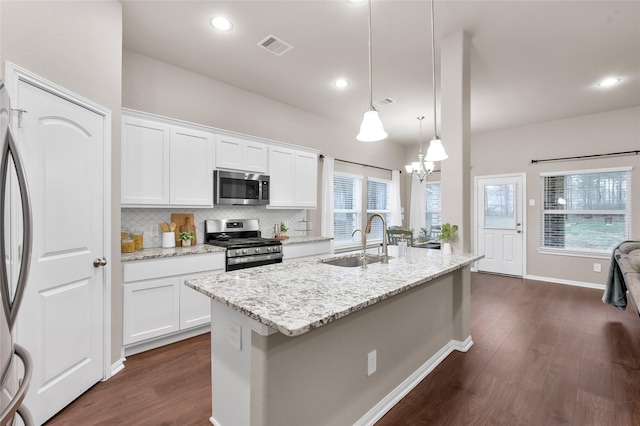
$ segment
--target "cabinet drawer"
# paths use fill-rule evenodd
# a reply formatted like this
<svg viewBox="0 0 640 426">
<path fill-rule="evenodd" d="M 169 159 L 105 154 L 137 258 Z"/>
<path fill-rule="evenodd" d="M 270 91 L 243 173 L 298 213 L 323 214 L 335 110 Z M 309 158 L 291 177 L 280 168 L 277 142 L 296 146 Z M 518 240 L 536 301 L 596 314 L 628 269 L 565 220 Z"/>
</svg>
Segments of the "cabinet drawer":
<svg viewBox="0 0 640 426">
<path fill-rule="evenodd" d="M 138 281 L 171 276 L 191 274 L 225 268 L 225 252 L 221 253 L 190 255 L 168 258 L 149 260 L 134 261 L 123 264 L 123 282 L 127 282 Z"/>
</svg>

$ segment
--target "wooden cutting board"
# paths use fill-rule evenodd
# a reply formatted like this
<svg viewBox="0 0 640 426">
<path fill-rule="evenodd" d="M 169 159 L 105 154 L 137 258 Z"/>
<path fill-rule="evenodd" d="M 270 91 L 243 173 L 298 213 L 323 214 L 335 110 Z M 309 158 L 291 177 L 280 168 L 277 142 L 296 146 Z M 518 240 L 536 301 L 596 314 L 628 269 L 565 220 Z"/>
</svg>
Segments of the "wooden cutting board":
<svg viewBox="0 0 640 426">
<path fill-rule="evenodd" d="M 177 214 L 173 213 L 175 214 L 171 214 L 171 221 L 176 224 L 176 231 L 175 236 L 176 242 L 176 246 L 181 246 L 181 242 L 179 238 L 179 233 L 182 232 L 191 231 L 195 237 L 192 241 L 192 245 L 196 245 L 196 229 L 193 214 Z"/>
</svg>

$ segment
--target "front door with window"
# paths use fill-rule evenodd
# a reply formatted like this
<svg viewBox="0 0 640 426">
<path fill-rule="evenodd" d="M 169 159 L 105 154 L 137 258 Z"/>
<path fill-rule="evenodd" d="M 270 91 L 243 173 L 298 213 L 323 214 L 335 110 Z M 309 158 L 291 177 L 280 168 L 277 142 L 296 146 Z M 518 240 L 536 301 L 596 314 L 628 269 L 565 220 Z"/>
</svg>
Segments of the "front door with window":
<svg viewBox="0 0 640 426">
<path fill-rule="evenodd" d="M 485 257 L 478 262 L 478 271 L 518 276 L 523 276 L 523 263 L 524 245 L 523 230 L 525 229 L 523 221 L 523 183 L 524 179 L 522 175 L 515 175 L 511 176 L 485 177 L 476 177 L 476 196 L 477 230 L 476 238 L 477 252 Z"/>
</svg>

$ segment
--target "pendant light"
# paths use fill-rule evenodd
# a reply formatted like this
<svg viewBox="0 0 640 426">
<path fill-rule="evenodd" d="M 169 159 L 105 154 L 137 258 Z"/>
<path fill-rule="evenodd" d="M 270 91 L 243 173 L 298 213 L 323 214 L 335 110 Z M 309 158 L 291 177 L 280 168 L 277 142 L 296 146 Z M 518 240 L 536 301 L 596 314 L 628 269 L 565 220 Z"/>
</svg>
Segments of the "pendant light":
<svg viewBox="0 0 640 426">
<path fill-rule="evenodd" d="M 436 107 L 436 76 L 435 53 L 435 41 L 434 18 L 434 0 L 431 0 L 431 18 L 432 40 L 432 71 L 433 79 L 433 109 L 434 131 L 434 137 L 431 141 L 427 151 L 426 160 L 432 162 L 446 160 L 448 156 L 445 151 L 442 142 L 438 136 L 437 128 Z"/>
<path fill-rule="evenodd" d="M 407 173 L 417 178 L 420 182 L 424 181 L 426 177 L 432 173 L 435 166 L 434 162 L 430 161 L 425 161 L 425 157 L 422 151 L 422 120 L 426 117 L 422 116 L 417 117 L 420 124 L 420 129 L 418 143 L 419 141 L 419 147 L 418 162 L 414 162 L 410 164 L 405 166 Z"/>
<path fill-rule="evenodd" d="M 379 117 L 378 112 L 373 105 L 372 86 L 372 53 L 371 30 L 371 16 L 372 0 L 369 0 L 369 87 L 370 101 L 369 110 L 364 113 L 364 117 L 361 125 L 359 134 L 356 137 L 358 141 L 369 142 L 378 141 L 386 138 L 388 135 L 385 131 Z"/>
</svg>

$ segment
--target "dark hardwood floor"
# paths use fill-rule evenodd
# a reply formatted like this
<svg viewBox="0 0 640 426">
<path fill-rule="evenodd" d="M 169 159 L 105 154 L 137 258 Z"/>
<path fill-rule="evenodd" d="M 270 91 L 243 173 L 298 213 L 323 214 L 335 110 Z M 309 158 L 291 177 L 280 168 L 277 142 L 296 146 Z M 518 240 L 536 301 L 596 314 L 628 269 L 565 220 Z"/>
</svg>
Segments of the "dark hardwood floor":
<svg viewBox="0 0 640 426">
<path fill-rule="evenodd" d="M 378 422 L 378 426 L 399 425 L 556 425 L 640 426 L 640 320 L 633 306 L 622 312 L 601 302 L 602 291 L 493 275 L 473 273 L 472 278 L 472 336 L 475 343 L 467 353 L 453 352 L 422 382 Z M 128 358 L 124 370 L 108 381 L 97 384 L 47 423 L 51 425 L 207 425 L 210 414 L 209 335 L 204 335 Z"/>
</svg>

